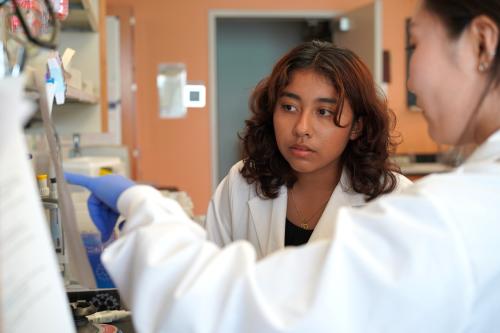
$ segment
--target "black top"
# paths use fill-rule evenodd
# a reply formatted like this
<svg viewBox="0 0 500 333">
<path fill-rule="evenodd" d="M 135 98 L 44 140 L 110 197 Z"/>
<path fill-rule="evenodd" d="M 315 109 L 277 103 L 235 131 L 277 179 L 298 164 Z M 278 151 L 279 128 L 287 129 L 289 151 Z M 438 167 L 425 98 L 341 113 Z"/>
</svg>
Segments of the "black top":
<svg viewBox="0 0 500 333">
<path fill-rule="evenodd" d="M 310 237 L 314 230 L 314 229 L 309 230 L 301 228 L 297 226 L 292 223 L 286 218 L 285 237 L 285 246 L 296 246 L 301 245 L 307 243 Z"/>
</svg>

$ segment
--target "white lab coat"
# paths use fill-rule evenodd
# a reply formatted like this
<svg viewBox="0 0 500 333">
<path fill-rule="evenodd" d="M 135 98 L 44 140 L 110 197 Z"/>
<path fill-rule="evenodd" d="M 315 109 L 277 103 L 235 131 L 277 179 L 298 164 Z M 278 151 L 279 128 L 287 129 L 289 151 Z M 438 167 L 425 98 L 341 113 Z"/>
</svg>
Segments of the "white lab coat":
<svg viewBox="0 0 500 333">
<path fill-rule="evenodd" d="M 314 242 L 305 246 L 285 248 L 257 262 L 254 248 L 247 241 L 238 241 L 221 249 L 206 239 L 206 232 L 202 227 L 190 221 L 178 204 L 162 197 L 160 193 L 149 187 L 137 186 L 129 189 L 119 198 L 118 207 L 127 220 L 123 235 L 103 252 L 103 260 L 118 287 L 125 302 L 131 307 L 138 332 L 212 332 L 223 333 L 246 332 L 340 332 L 347 333 L 384 332 L 413 333 L 496 332 L 500 325 L 500 134 L 498 130 L 463 165 L 453 172 L 426 177 L 400 193 L 383 196 L 361 209 L 340 208 L 335 239 Z"/>
<path fill-rule="evenodd" d="M 244 162 L 240 161 L 232 167 L 228 174 L 221 182 L 217 188 L 210 202 L 205 223 L 208 239 L 222 247 L 236 240 L 247 240 L 255 247 L 257 258 L 261 258 L 284 247 L 287 204 L 287 186 L 281 186 L 277 199 L 263 199 L 257 195 L 255 184 L 248 184 L 240 172 Z M 333 238 L 335 230 L 336 218 L 339 208 L 343 206 L 356 207 L 363 206 L 366 202 L 363 195 L 352 190 L 347 172 L 343 170 L 340 182 L 333 192 L 323 213 L 309 240 L 310 243 L 317 240 Z M 396 191 L 408 186 L 413 183 L 401 174 L 395 174 L 398 181 Z"/>
</svg>

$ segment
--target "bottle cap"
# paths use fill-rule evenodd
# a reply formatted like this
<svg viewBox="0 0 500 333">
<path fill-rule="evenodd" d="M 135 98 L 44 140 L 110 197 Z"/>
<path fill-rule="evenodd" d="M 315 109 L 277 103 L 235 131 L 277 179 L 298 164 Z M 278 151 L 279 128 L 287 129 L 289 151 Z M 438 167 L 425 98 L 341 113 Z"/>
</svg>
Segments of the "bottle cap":
<svg viewBox="0 0 500 333">
<path fill-rule="evenodd" d="M 37 180 L 47 180 L 48 177 L 47 174 L 38 174 L 37 176 Z"/>
</svg>

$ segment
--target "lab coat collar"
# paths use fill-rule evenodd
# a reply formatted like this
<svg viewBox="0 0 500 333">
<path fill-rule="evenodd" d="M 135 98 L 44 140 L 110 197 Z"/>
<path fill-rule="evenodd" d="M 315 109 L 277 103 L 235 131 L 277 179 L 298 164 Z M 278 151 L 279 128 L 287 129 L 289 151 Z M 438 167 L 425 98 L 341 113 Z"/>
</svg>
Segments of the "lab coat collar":
<svg viewBox="0 0 500 333">
<path fill-rule="evenodd" d="M 285 185 L 280 188 L 279 196 L 275 199 L 263 199 L 257 196 L 251 199 L 248 203 L 251 216 L 255 227 L 259 245 L 259 256 L 261 257 L 284 247 L 287 201 L 287 189 Z M 338 209 L 343 206 L 349 206 L 354 207 L 364 205 L 365 202 L 362 194 L 354 192 L 351 187 L 347 171 L 343 169 L 340 182 L 333 192 L 321 217 L 311 236 L 310 241 L 333 237 L 335 230 L 335 222 Z"/>
<path fill-rule="evenodd" d="M 311 236 L 310 241 L 314 241 L 324 239 L 333 238 L 335 232 L 336 222 L 335 224 L 337 213 L 339 208 L 344 206 L 351 207 L 363 206 L 365 202 L 363 195 L 355 192 L 351 187 L 348 173 L 344 167 L 339 183 L 334 190 L 322 215 Z"/>
<path fill-rule="evenodd" d="M 263 199 L 257 196 L 248 201 L 251 216 L 255 227 L 259 245 L 258 256 L 262 257 L 266 254 L 273 252 L 283 247 L 284 241 L 285 224 L 287 203 L 287 190 L 286 186 L 281 186 L 277 199 Z M 282 220 L 282 224 L 278 222 Z"/>
<path fill-rule="evenodd" d="M 466 161 L 466 164 L 480 162 L 482 162 L 500 159 L 500 130 L 495 131 L 491 136 L 477 148 Z"/>
</svg>

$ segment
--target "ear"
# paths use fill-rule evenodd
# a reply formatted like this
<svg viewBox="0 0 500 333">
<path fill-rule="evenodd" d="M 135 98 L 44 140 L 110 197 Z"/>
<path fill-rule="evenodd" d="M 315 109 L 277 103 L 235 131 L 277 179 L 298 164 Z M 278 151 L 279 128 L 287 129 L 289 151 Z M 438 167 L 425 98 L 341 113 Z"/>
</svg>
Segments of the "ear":
<svg viewBox="0 0 500 333">
<path fill-rule="evenodd" d="M 349 135 L 350 140 L 355 140 L 360 136 L 363 129 L 363 123 L 362 118 L 357 118 L 359 119 L 355 120 L 352 126 L 350 136 Z"/>
<path fill-rule="evenodd" d="M 492 19 L 485 15 L 480 15 L 471 22 L 470 27 L 476 50 L 477 60 L 477 67 L 480 72 L 485 72 L 491 65 L 494 60 L 499 41 L 499 29 L 496 23 Z"/>
</svg>

